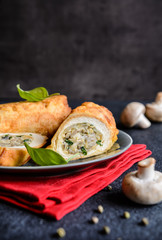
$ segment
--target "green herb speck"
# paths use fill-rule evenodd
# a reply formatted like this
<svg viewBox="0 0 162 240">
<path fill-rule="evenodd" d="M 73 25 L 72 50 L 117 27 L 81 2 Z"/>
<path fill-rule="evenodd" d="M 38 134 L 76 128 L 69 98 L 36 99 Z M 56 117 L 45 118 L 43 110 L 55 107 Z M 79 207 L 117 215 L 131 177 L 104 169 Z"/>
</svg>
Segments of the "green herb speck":
<svg viewBox="0 0 162 240">
<path fill-rule="evenodd" d="M 101 146 L 103 146 L 101 142 L 101 140 L 97 140 L 96 143 L 97 144 Z"/>
<path fill-rule="evenodd" d="M 81 150 L 84 155 L 87 155 L 87 151 L 86 150 L 82 145 Z"/>
<path fill-rule="evenodd" d="M 70 140 L 69 139 L 65 139 L 65 141 L 69 146 L 73 145 L 73 142 Z"/>
<path fill-rule="evenodd" d="M 8 139 L 9 135 L 7 134 L 3 136 L 2 135 L 2 139 Z"/>
</svg>

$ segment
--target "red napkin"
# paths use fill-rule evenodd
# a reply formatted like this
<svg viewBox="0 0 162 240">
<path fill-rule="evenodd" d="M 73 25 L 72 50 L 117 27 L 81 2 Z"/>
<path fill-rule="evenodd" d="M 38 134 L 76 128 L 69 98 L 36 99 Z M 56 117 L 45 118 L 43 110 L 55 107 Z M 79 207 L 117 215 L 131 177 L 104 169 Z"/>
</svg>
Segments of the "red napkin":
<svg viewBox="0 0 162 240">
<path fill-rule="evenodd" d="M 141 144 L 137 145 L 133 145 L 125 152 L 119 156 L 113 159 L 102 162 L 94 165 L 86 170 L 79 172 L 75 172 L 71 174 L 67 175 L 57 176 L 36 176 L 32 177 L 22 176 L 14 176 L 2 175 L 0 181 L 0 199 L 7 201 L 21 207 L 29 210 L 36 213 L 45 215 L 56 218 L 58 220 L 68 213 L 72 211 L 81 205 L 85 201 L 90 197 L 95 194 L 101 190 L 120 176 L 124 172 L 128 169 L 135 163 L 144 159 L 151 155 L 151 150 L 146 150 L 146 146 Z"/>
</svg>

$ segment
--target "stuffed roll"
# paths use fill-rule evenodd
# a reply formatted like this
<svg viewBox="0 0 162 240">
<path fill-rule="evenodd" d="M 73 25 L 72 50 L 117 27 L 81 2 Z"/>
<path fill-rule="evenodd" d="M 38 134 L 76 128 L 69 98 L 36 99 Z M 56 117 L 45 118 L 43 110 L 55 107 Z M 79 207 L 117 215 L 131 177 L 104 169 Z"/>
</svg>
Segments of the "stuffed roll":
<svg viewBox="0 0 162 240">
<path fill-rule="evenodd" d="M 60 125 L 70 113 L 71 109 L 68 104 L 66 96 L 62 95 L 52 96 L 45 99 L 41 101 L 35 102 L 30 102 L 26 101 L 10 103 L 2 104 L 0 106 L 0 133 L 15 133 L 28 132 L 37 133 L 48 136 L 48 137 L 52 136 Z"/>
<path fill-rule="evenodd" d="M 0 133 L 0 166 L 18 166 L 23 165 L 30 159 L 30 155 L 28 153 L 24 145 L 24 142 L 28 143 L 31 147 L 38 148 L 42 147 L 46 142 L 47 141 L 47 137 L 39 134 L 29 133 L 5 133 Z"/>
<path fill-rule="evenodd" d="M 67 118 L 60 126 L 52 139 L 51 144 L 48 148 L 50 148 L 62 155 L 66 159 L 74 155 L 76 155 L 72 160 L 76 159 L 88 157 L 100 154 L 105 152 L 110 149 L 117 139 L 118 130 L 116 126 L 115 120 L 111 112 L 106 108 L 102 106 L 96 104 L 92 102 L 85 102 L 80 106 L 73 110 L 71 114 Z"/>
</svg>

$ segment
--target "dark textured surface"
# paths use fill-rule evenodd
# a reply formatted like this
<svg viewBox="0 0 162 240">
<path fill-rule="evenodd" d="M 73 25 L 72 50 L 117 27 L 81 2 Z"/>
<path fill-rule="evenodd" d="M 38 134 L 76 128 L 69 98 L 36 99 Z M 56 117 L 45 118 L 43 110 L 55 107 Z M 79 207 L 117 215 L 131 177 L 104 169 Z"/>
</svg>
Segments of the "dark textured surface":
<svg viewBox="0 0 162 240">
<path fill-rule="evenodd" d="M 46 1 L 34 0 L 0 0 L 0 97 L 17 97 L 16 84 L 20 83 L 23 89 L 27 90 L 39 86 L 43 86 L 47 88 L 50 93 L 56 92 L 60 92 L 67 95 L 71 99 L 113 99 L 124 100 L 128 99 L 151 100 L 155 97 L 157 91 L 162 90 L 162 80 L 161 80 L 162 68 L 162 1 L 158 0 L 142 0 L 138 1 L 134 0 L 67 0 L 50 0 Z"/>
<path fill-rule="evenodd" d="M 124 174 L 111 184 L 112 188 L 112 192 L 104 189 L 89 199 L 76 210 L 68 214 L 59 221 L 52 220 L 43 218 L 34 214 L 1 201 L 0 204 L 0 240 L 7 240 L 19 239 L 28 240 L 28 239 L 35 240 L 47 240 L 58 239 L 56 235 L 56 228 L 63 227 L 66 231 L 66 235 L 65 239 L 69 240 L 76 239 L 84 240 L 107 239 L 117 240 L 120 236 L 123 240 L 160 240 L 162 235 L 162 203 L 154 206 L 144 206 L 133 203 L 124 196 L 121 190 L 121 184 Z M 126 103 L 127 102 L 98 102 L 108 107 L 113 113 L 116 119 L 118 127 L 131 135 L 135 144 L 136 143 L 146 144 L 153 153 L 152 155 L 157 160 L 156 169 L 162 172 L 162 150 L 161 146 L 162 138 L 162 123 L 157 124 L 155 123 L 148 129 L 144 130 L 134 129 L 130 129 L 130 130 L 122 128 L 119 121 L 119 115 Z M 108 225 L 111 229 L 111 233 L 107 236 L 102 233 L 102 229 L 104 225 Z M 141 226 L 140 222 L 143 217 L 148 217 L 150 224 L 147 226 Z M 99 224 L 93 225 L 90 221 L 92 216 L 97 215 L 99 219 Z M 124 211 L 129 211 L 131 215 L 131 219 L 124 219 L 122 216 Z M 104 213 L 100 214 L 95 211 L 100 203 L 104 208 Z M 71 106 L 75 106 L 79 104 L 79 102 L 71 102 Z M 136 164 L 126 172 L 128 172 L 136 169 Z"/>
</svg>

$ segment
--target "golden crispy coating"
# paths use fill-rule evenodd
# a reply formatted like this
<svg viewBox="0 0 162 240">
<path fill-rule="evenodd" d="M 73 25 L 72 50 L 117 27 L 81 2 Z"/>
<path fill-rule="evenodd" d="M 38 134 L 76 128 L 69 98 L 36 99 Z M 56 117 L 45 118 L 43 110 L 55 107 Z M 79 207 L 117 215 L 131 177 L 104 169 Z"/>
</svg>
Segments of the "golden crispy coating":
<svg viewBox="0 0 162 240">
<path fill-rule="evenodd" d="M 0 107 L 0 132 L 3 133 L 9 132 L 12 133 L 29 132 L 38 133 L 49 137 L 53 135 L 59 126 L 70 113 L 71 109 L 68 104 L 66 96 L 62 95 L 52 96 L 41 101 L 37 102 L 29 102 L 27 101 L 11 103 L 1 104 Z"/>
<path fill-rule="evenodd" d="M 117 139 L 118 130 L 116 126 L 115 120 L 111 112 L 106 108 L 92 102 L 85 102 L 80 106 L 75 109 L 71 113 L 60 126 L 52 139 L 51 144 L 48 148 L 52 149 L 57 152 L 61 154 L 66 159 L 79 152 L 79 154 L 71 160 L 88 157 L 100 154 L 110 149 Z M 87 151 L 86 157 L 81 151 L 81 144 Z M 71 141 L 71 145 L 67 146 L 66 143 L 69 139 Z M 99 138 L 102 144 L 97 144 L 97 139 Z M 90 133 L 86 132 L 86 128 L 89 128 Z M 92 125 L 97 129 L 94 132 Z M 73 148 L 73 153 L 72 151 Z"/>
<path fill-rule="evenodd" d="M 30 157 L 26 149 L 13 149 L 12 147 L 12 149 L 1 147 L 0 148 L 0 166 L 19 166 L 25 164 L 30 158 Z"/>
<path fill-rule="evenodd" d="M 112 135 L 112 139 L 114 143 L 117 139 L 117 135 L 119 131 L 118 130 L 116 127 L 116 123 L 114 118 L 112 112 L 107 109 L 106 107 L 102 106 L 99 105 L 92 102 L 84 102 L 83 104 L 72 111 L 72 114 L 77 114 L 81 115 L 81 114 L 96 118 L 105 123 L 108 128 L 111 129 Z"/>
</svg>

